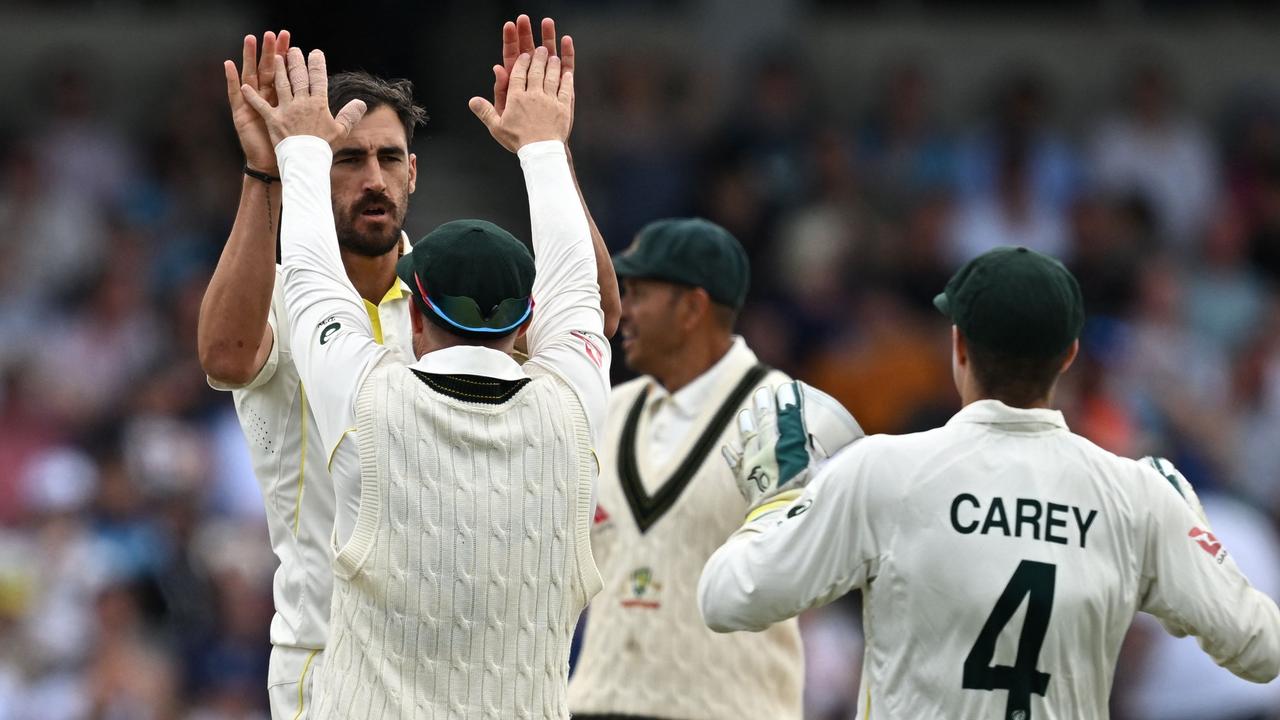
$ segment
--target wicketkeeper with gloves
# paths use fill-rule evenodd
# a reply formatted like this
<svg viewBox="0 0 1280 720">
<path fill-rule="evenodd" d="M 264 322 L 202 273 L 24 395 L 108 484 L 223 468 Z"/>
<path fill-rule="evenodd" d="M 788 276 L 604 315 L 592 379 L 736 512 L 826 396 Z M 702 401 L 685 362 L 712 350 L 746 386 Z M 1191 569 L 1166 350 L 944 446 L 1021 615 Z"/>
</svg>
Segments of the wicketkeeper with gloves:
<svg viewBox="0 0 1280 720">
<path fill-rule="evenodd" d="M 866 437 L 835 453 L 793 501 L 781 495 L 808 478 L 794 469 L 804 447 L 810 460 L 820 460 L 834 445 L 812 442 L 805 403 L 761 403 L 741 423 L 743 448 L 726 451 L 741 483 L 760 509 L 706 564 L 697 595 L 707 625 L 721 632 L 765 629 L 854 589 L 863 590 L 865 648 L 859 716 L 878 718 L 1107 718 L 1112 677 L 1121 642 L 1136 612 L 1152 613 L 1175 636 L 1193 635 L 1217 663 L 1251 682 L 1269 682 L 1280 673 L 1280 611 L 1271 599 L 1251 587 L 1211 528 L 1190 485 L 1168 462 L 1154 457 L 1136 461 L 1115 456 L 1068 430 L 1060 412 L 1050 409 L 1054 386 L 1077 353 L 1084 308 L 1077 282 L 1058 261 L 1024 248 L 1000 248 L 975 258 L 958 271 L 934 302 L 953 322 L 953 371 L 964 408 L 942 428 L 910 435 Z"/>
<path fill-rule="evenodd" d="M 723 635 L 711 631 L 703 622 L 696 603 L 697 580 L 708 557 L 741 525 L 750 508 L 721 457 L 720 446 L 736 435 L 739 411 L 752 407 L 755 389 L 789 382 L 785 374 L 762 365 L 743 339 L 733 334 L 734 320 L 746 297 L 749 271 L 746 255 L 738 241 L 723 228 L 700 219 L 658 220 L 641 230 L 631 247 L 613 260 L 624 289 L 621 327 L 626 364 L 643 376 L 612 389 L 597 488 L 598 507 L 591 535 L 592 550 L 604 584 L 589 608 L 582 651 L 568 693 L 574 720 L 741 720 L 745 718 L 801 720 L 804 669 L 799 627 L 794 620 L 775 624 L 762 633 Z"/>
</svg>

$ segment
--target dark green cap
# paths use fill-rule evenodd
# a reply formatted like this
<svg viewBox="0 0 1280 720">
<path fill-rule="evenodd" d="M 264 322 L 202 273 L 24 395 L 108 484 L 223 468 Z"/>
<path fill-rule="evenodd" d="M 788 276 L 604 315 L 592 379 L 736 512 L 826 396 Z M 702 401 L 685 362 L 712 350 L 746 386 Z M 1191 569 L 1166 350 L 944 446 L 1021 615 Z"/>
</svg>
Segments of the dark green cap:
<svg viewBox="0 0 1280 720">
<path fill-rule="evenodd" d="M 1061 262 L 1049 256 L 1021 247 L 1002 247 L 987 252 L 969 261 L 949 280 L 944 291 L 934 298 L 934 305 L 952 320 L 966 338 L 992 351 L 1025 357 L 1053 357 L 1062 353 L 1079 337 L 1084 321 L 1084 310 L 1081 292 L 1077 281 Z"/>
<path fill-rule="evenodd" d="M 715 302 L 737 309 L 745 302 L 749 281 L 749 263 L 744 249 L 735 237 L 721 226 L 700 218 L 655 220 L 642 228 L 629 248 L 612 259 L 616 273 L 621 278 L 629 277 L 662 280 L 703 288 Z"/>
<path fill-rule="evenodd" d="M 396 266 L 397 275 L 409 286 L 420 311 L 437 325 L 458 335 L 471 338 L 494 338 L 513 332 L 530 317 L 533 306 L 531 294 L 535 272 L 533 258 L 528 248 L 508 232 L 491 223 L 479 220 L 458 220 L 443 224 L 414 244 L 412 251 L 399 259 Z"/>
</svg>

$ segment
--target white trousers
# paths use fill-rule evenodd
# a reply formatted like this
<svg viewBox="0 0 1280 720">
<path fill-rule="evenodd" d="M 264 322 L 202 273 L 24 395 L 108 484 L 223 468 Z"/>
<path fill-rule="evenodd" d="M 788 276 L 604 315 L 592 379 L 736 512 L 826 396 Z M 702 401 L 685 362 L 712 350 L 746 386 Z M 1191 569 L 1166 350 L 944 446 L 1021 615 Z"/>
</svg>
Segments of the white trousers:
<svg viewBox="0 0 1280 720">
<path fill-rule="evenodd" d="M 324 657 L 324 651 L 284 646 L 273 646 L 270 657 L 268 680 L 268 695 L 272 720 L 306 720 L 311 717 L 314 696 L 315 678 L 319 673 Z"/>
</svg>

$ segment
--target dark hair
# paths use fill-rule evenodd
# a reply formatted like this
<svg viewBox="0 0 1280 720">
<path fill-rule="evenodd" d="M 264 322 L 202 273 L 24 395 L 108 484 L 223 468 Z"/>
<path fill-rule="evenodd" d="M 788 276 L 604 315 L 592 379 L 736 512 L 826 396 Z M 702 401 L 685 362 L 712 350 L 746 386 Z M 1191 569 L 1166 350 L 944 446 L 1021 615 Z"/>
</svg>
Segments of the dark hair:
<svg viewBox="0 0 1280 720">
<path fill-rule="evenodd" d="M 367 111 L 371 112 L 386 105 L 394 110 L 405 130 L 407 144 L 412 145 L 415 126 L 424 124 L 429 119 L 425 110 L 413 100 L 413 83 L 407 79 L 386 80 L 363 71 L 352 71 L 335 74 L 329 79 L 328 98 L 331 112 L 335 114 L 351 100 L 360 99 L 366 103 Z"/>
<path fill-rule="evenodd" d="M 968 355 L 974 376 L 984 395 L 999 400 L 1012 407 L 1028 407 L 1047 398 L 1071 349 L 1050 357 L 1014 355 L 993 350 L 966 338 Z"/>
<path fill-rule="evenodd" d="M 709 305 L 708 303 L 709 313 L 713 322 L 718 326 L 730 332 L 735 328 L 739 315 L 740 309 L 719 302 L 710 298 L 708 293 Z M 659 280 L 669 285 L 674 289 L 669 299 L 673 307 L 681 293 L 700 289 L 706 294 L 706 289 L 698 286 L 675 281 Z"/>
<path fill-rule="evenodd" d="M 737 322 L 739 314 L 739 310 L 727 305 L 716 302 L 713 300 L 711 304 L 711 314 L 717 325 L 728 331 L 732 332 Z"/>
</svg>

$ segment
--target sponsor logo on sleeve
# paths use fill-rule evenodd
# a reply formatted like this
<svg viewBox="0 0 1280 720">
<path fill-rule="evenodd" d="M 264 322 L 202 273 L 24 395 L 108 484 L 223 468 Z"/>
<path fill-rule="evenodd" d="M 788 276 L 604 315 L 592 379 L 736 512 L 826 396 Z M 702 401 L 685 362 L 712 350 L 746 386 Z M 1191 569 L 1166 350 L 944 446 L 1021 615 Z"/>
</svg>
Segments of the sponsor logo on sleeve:
<svg viewBox="0 0 1280 720">
<path fill-rule="evenodd" d="M 1227 555 L 1227 552 L 1220 541 L 1210 532 L 1204 528 L 1194 527 L 1189 531 L 1188 535 L 1191 539 L 1195 540 L 1197 544 L 1209 554 L 1220 564 L 1224 562 Z"/>
<path fill-rule="evenodd" d="M 579 331 L 570 331 L 571 335 L 579 339 L 583 342 L 585 352 L 588 357 L 597 368 L 602 367 L 603 359 L 603 352 L 589 336 Z"/>
<path fill-rule="evenodd" d="M 331 338 L 341 327 L 340 323 L 336 322 L 332 322 L 322 329 L 319 340 L 320 345 L 325 345 Z"/>
<path fill-rule="evenodd" d="M 794 518 L 804 513 L 809 510 L 813 503 L 813 498 L 809 498 L 796 504 L 789 509 L 786 514 L 786 519 Z"/>
</svg>

